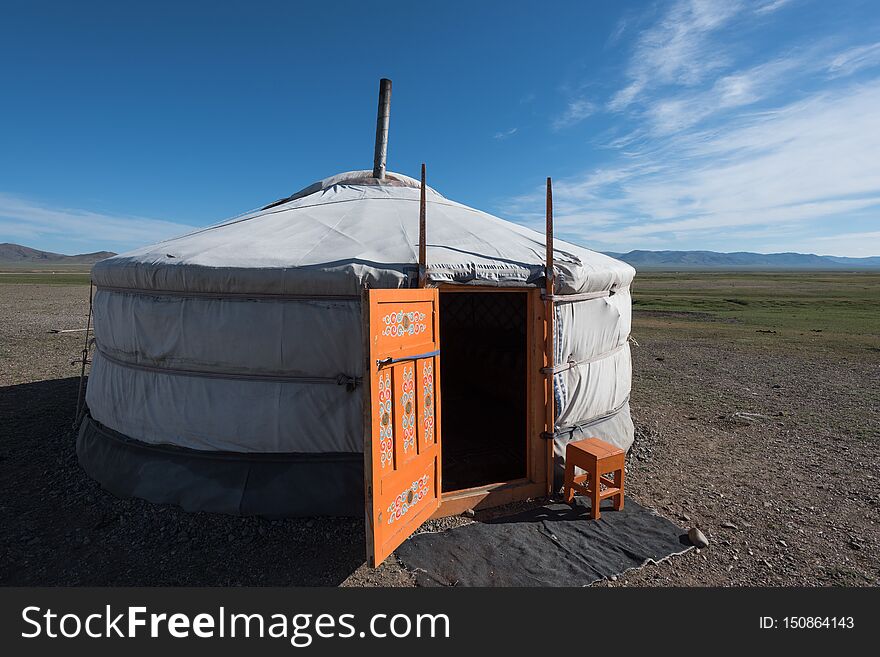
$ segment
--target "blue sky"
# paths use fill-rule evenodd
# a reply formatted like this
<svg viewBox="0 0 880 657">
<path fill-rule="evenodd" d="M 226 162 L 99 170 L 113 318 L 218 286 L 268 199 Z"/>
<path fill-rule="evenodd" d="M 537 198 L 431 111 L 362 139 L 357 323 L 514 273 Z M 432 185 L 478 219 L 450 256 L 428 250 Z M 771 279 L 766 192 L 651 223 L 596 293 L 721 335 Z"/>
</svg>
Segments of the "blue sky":
<svg viewBox="0 0 880 657">
<path fill-rule="evenodd" d="M 227 2 L 219 3 L 22 2 L 3 0 L 0 38 L 0 239 L 55 251 L 124 250 L 227 218 L 284 196 L 326 175 L 371 166 L 378 78 L 394 80 L 388 169 L 416 176 L 421 161 L 428 163 L 429 183 L 448 197 L 539 229 L 543 221 L 543 180 L 554 177 L 558 235 L 600 250 L 677 249 L 795 251 L 857 256 L 880 255 L 880 2 L 805 0 L 688 0 L 661 2 L 526 2 L 362 3 Z"/>
</svg>

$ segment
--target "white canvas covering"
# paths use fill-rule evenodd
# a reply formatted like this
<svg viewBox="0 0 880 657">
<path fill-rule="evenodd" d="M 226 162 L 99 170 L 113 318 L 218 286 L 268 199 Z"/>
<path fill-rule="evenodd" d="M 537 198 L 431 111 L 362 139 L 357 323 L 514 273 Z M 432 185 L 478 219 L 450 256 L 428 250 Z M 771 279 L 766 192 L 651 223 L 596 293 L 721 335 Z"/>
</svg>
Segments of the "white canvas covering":
<svg viewBox="0 0 880 657">
<path fill-rule="evenodd" d="M 96 264 L 92 274 L 96 285 L 147 290 L 259 294 L 359 295 L 364 283 L 375 288 L 408 287 L 417 261 L 419 188 L 416 180 L 398 175 L 383 185 L 369 177 L 370 172 L 360 171 L 334 176 L 294 195 L 289 201 L 167 241 L 108 259 Z M 543 277 L 544 237 L 534 231 L 446 199 L 431 188 L 428 192 L 428 273 L 432 282 L 478 283 L 505 285 L 531 285 Z M 635 273 L 629 265 L 584 248 L 557 240 L 555 256 L 558 294 L 605 290 L 627 286 Z"/>
<path fill-rule="evenodd" d="M 363 373 L 360 297 L 363 287 L 396 288 L 413 286 L 417 273 L 419 182 L 396 173 L 379 182 L 365 170 L 327 178 L 283 201 L 235 219 L 101 261 L 93 267 L 96 351 L 86 394 L 91 416 L 104 426 L 143 443 L 231 453 L 353 453 L 362 451 L 361 391 L 357 386 Z M 610 296 L 559 304 L 557 315 L 557 361 L 569 367 L 555 375 L 561 447 L 586 422 L 607 439 L 627 448 L 633 439 L 627 404 L 630 387 L 630 285 L 635 272 L 629 265 L 581 247 L 556 241 L 556 295 L 611 292 Z M 544 235 L 452 201 L 428 189 L 427 275 L 430 284 L 472 284 L 527 287 L 543 285 Z"/>
</svg>

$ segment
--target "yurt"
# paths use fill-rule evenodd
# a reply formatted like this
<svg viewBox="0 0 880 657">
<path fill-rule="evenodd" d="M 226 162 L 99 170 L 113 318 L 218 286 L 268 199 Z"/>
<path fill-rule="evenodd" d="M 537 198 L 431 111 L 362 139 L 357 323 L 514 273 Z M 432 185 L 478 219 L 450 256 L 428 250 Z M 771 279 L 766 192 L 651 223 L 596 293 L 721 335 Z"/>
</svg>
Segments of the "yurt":
<svg viewBox="0 0 880 657">
<path fill-rule="evenodd" d="M 415 179 L 383 169 L 388 122 L 381 103 L 376 168 L 333 175 L 249 214 L 98 262 L 92 269 L 94 350 L 76 451 L 83 468 L 111 492 L 195 510 L 262 515 L 366 515 L 369 524 L 390 534 L 432 516 L 548 494 L 557 484 L 567 441 L 594 435 L 627 449 L 634 440 L 628 405 L 631 381 L 630 334 L 632 266 L 563 240 L 551 243 L 551 287 L 547 287 L 547 241 L 542 234 L 451 200 Z"/>
</svg>

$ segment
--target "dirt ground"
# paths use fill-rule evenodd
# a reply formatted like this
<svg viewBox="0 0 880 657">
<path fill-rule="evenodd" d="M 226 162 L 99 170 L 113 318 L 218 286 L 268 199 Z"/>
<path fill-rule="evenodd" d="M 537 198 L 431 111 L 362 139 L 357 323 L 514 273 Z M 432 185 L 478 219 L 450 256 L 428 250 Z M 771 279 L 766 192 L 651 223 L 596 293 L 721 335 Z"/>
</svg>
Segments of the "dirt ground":
<svg viewBox="0 0 880 657">
<path fill-rule="evenodd" d="M 880 581 L 880 470 L 877 466 L 880 353 L 876 332 L 853 339 L 793 328 L 758 328 L 729 317 L 675 310 L 640 310 L 634 314 L 634 373 L 632 407 L 637 433 L 628 468 L 627 493 L 685 527 L 700 526 L 711 545 L 602 583 L 609 586 L 726 585 L 877 585 Z M 51 334 L 48 330 L 83 327 L 88 305 L 88 287 L 79 285 L 0 284 L 0 524 L 0 585 L 280 585 L 409 586 L 413 581 L 391 558 L 375 572 L 364 567 L 363 524 L 358 520 L 333 518 L 273 520 L 184 513 L 177 508 L 114 498 L 83 473 L 76 460 L 72 427 L 79 369 L 69 364 L 82 350 L 83 333 Z M 473 520 L 453 517 L 432 523 L 432 530 Z"/>
</svg>

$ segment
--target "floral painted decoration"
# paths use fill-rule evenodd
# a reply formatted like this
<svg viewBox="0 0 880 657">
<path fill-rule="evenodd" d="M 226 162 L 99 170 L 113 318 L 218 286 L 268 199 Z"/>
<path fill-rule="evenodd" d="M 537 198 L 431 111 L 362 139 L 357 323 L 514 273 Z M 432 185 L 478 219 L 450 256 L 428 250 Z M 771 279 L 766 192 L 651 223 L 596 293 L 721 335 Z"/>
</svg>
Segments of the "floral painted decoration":
<svg viewBox="0 0 880 657">
<path fill-rule="evenodd" d="M 401 337 L 409 335 L 416 335 L 426 331 L 427 327 L 424 321 L 426 317 L 425 313 L 417 311 L 397 311 L 385 315 L 382 320 L 385 325 L 382 335 L 393 337 Z"/>
<path fill-rule="evenodd" d="M 404 452 L 415 448 L 416 424 L 415 390 L 414 369 L 414 365 L 404 366 L 402 369 L 403 374 L 402 393 L 400 402 L 402 411 L 403 447 Z"/>
<path fill-rule="evenodd" d="M 404 515 L 429 493 L 428 484 L 429 476 L 426 474 L 420 478 L 412 482 L 412 484 L 399 494 L 389 506 L 387 510 L 388 516 L 387 524 L 392 524 L 395 520 L 399 520 Z"/>
<path fill-rule="evenodd" d="M 393 395 L 390 372 L 386 370 L 385 372 L 380 372 L 378 382 L 379 392 L 378 397 L 379 437 L 381 460 L 381 468 L 392 465 L 393 455 L 393 433 L 392 410 L 392 399 Z"/>
<path fill-rule="evenodd" d="M 423 365 L 422 374 L 423 408 L 424 426 L 424 445 L 431 445 L 434 441 L 434 387 L 433 364 L 430 360 Z"/>
</svg>

